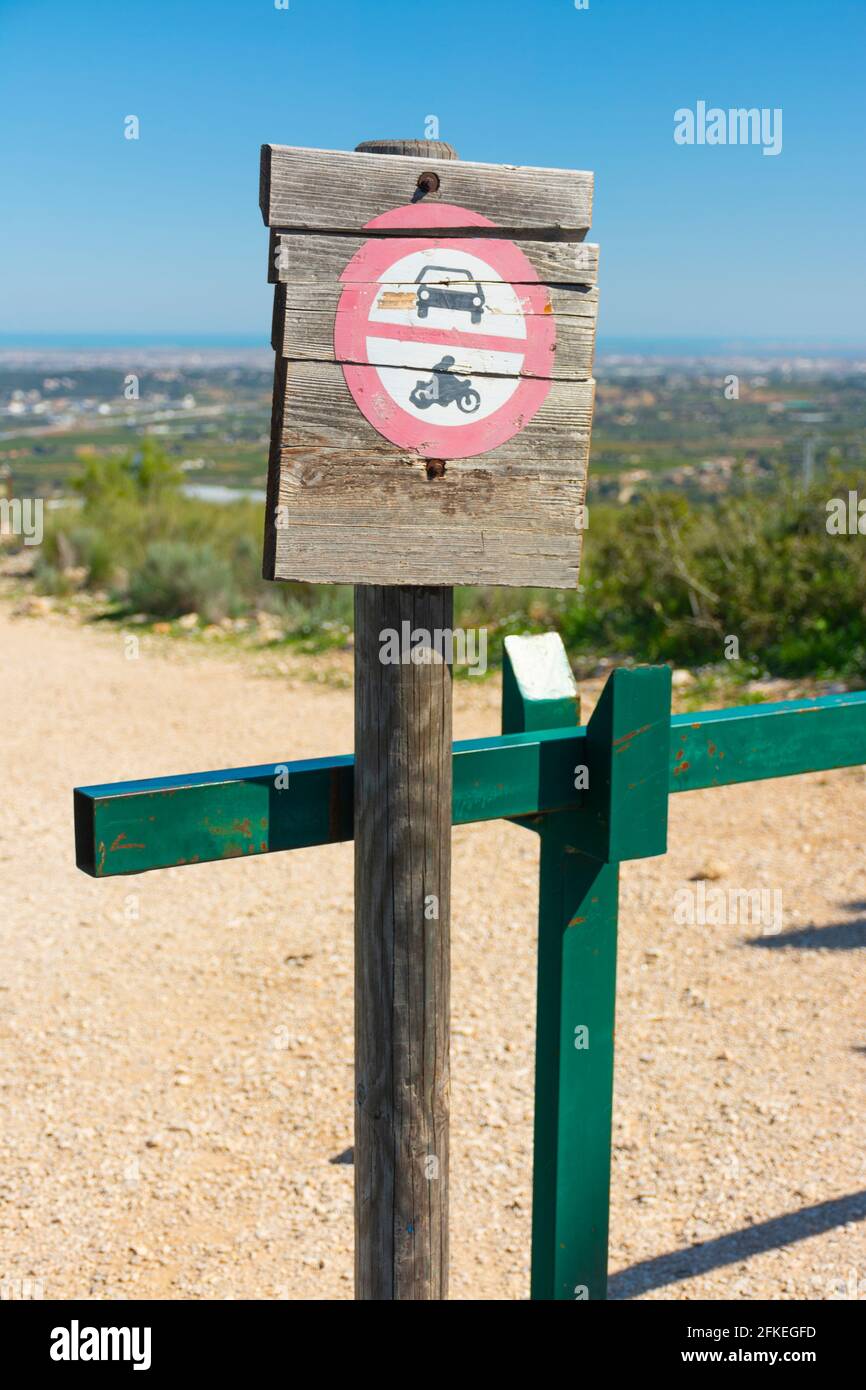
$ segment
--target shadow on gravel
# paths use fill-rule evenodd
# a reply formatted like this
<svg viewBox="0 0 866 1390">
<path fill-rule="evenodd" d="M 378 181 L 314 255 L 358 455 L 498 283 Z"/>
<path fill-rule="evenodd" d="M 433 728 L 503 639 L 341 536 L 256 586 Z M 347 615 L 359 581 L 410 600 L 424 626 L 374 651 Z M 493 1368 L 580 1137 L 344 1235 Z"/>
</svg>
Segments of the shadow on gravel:
<svg viewBox="0 0 866 1390">
<path fill-rule="evenodd" d="M 866 1220 L 866 1189 L 853 1194 L 834 1199 L 762 1222 L 686 1249 L 643 1261 L 611 1276 L 608 1287 L 608 1299 L 628 1299 L 651 1289 L 659 1288 L 730 1264 L 734 1264 L 770 1250 L 783 1247 L 853 1221 Z"/>
<path fill-rule="evenodd" d="M 764 935 L 748 939 L 746 944 L 765 949 L 807 949 L 850 950 L 866 948 L 866 917 L 820 927 L 812 926 L 773 935 Z"/>
</svg>

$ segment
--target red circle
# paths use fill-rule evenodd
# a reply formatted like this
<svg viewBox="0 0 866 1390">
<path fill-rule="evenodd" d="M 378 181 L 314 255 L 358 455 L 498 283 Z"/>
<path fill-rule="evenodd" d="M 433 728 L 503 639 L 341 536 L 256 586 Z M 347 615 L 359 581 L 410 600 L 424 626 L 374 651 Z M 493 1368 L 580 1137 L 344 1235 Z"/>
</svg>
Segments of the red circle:
<svg viewBox="0 0 866 1390">
<path fill-rule="evenodd" d="M 438 426 L 409 414 L 386 390 L 375 366 L 369 363 L 367 343 L 371 309 L 380 288 L 380 276 L 393 264 L 409 254 L 442 245 L 442 237 L 375 238 L 363 243 L 340 277 L 345 286 L 338 305 L 334 335 L 335 352 L 353 400 L 371 425 L 392 443 L 424 457 L 449 459 L 469 457 L 490 451 L 520 432 L 539 410 L 550 390 L 555 347 L 555 325 L 548 294 L 529 261 L 513 242 L 496 238 L 447 238 L 448 249 L 462 250 L 489 264 L 507 283 L 520 283 L 519 294 L 525 308 L 526 338 L 512 340 L 523 348 L 523 369 L 527 372 L 508 399 L 484 419 L 459 425 Z M 366 224 L 369 230 L 411 229 L 418 226 L 466 227 L 495 225 L 484 217 L 455 205 L 418 203 L 390 210 Z"/>
</svg>

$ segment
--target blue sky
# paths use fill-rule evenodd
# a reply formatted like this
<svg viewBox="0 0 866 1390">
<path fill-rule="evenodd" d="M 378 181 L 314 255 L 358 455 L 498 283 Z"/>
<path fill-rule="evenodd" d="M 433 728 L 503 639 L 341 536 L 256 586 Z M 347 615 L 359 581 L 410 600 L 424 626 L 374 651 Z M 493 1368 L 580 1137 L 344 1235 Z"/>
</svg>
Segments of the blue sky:
<svg viewBox="0 0 866 1390">
<path fill-rule="evenodd" d="M 265 281 L 267 241 L 257 205 L 258 147 L 263 141 L 350 150 L 362 138 L 421 136 L 429 114 L 465 159 L 594 169 L 597 214 L 591 236 L 601 243 L 601 336 L 714 336 L 864 344 L 864 50 L 866 7 L 862 0 L 646 0 L 594 0 L 581 12 L 571 0 L 483 0 L 438 6 L 394 0 L 293 0 L 281 11 L 269 0 L 77 0 L 0 0 L 0 115 L 4 185 L 0 251 L 12 274 L 0 294 L 0 326 L 5 336 L 101 333 L 155 337 L 241 335 L 268 340 L 271 292 Z M 774 159 L 752 146 L 679 146 L 673 141 L 674 111 L 702 100 L 719 107 L 783 108 L 783 149 Z M 141 118 L 140 140 L 125 140 L 122 121 L 131 113 Z"/>
</svg>

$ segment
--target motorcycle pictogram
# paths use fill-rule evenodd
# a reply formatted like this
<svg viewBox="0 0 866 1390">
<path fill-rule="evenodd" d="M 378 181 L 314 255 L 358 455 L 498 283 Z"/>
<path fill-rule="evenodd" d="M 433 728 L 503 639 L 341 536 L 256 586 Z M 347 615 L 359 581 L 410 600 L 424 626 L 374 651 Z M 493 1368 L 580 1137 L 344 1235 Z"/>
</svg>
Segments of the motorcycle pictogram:
<svg viewBox="0 0 866 1390">
<path fill-rule="evenodd" d="M 445 355 L 434 367 L 431 381 L 418 381 L 409 398 L 411 403 L 420 409 L 427 409 L 434 404 L 446 407 L 455 400 L 459 410 L 468 414 L 474 413 L 482 403 L 479 392 L 471 386 L 471 379 L 462 379 L 450 371 L 456 361 L 451 355 Z"/>
</svg>

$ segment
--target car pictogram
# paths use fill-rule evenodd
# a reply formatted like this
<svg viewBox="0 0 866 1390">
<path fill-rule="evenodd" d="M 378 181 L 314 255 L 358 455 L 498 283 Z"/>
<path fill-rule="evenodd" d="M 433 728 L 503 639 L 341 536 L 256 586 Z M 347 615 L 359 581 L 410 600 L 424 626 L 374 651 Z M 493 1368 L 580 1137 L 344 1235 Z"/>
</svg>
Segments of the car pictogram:
<svg viewBox="0 0 866 1390">
<path fill-rule="evenodd" d="M 418 318 L 426 318 L 430 308 L 435 307 L 466 312 L 470 314 L 472 323 L 480 324 L 485 304 L 485 295 L 481 285 L 468 269 L 426 265 L 415 279 L 418 286 L 416 301 Z M 461 283 L 455 285 L 450 283 L 444 284 L 428 283 L 425 278 L 433 272 L 446 275 L 451 278 L 460 277 L 466 281 L 466 287 Z"/>
</svg>

